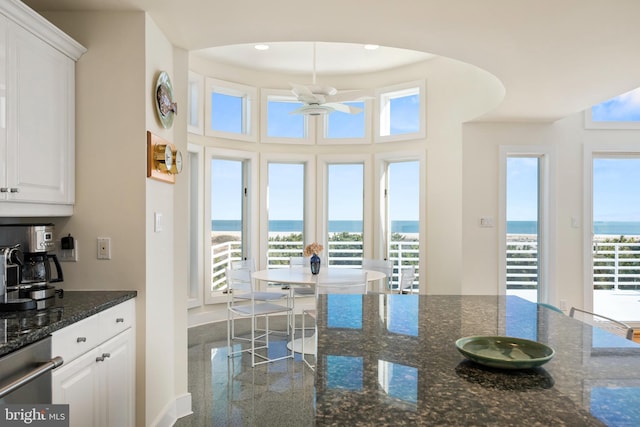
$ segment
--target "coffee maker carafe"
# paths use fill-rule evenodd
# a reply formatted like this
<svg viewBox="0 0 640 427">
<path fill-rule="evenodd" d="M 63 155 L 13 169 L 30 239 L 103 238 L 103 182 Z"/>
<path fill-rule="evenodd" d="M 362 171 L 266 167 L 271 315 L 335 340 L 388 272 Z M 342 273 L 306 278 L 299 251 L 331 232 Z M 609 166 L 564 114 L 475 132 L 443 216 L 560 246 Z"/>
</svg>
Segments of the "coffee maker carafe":
<svg viewBox="0 0 640 427">
<path fill-rule="evenodd" d="M 51 253 L 55 250 L 54 235 L 54 224 L 29 224 L 27 225 L 0 225 L 0 247 L 20 249 L 22 256 L 20 262 L 6 262 L 5 269 L 19 267 L 19 273 L 15 279 L 15 274 L 5 276 L 10 279 L 5 281 L 6 302 L 3 306 L 4 311 L 13 310 L 22 310 L 34 308 L 44 308 L 53 304 L 56 290 L 50 283 L 63 282 L 63 274 L 60 264 L 56 255 Z M 55 276 L 53 276 L 52 270 L 55 270 Z"/>
</svg>

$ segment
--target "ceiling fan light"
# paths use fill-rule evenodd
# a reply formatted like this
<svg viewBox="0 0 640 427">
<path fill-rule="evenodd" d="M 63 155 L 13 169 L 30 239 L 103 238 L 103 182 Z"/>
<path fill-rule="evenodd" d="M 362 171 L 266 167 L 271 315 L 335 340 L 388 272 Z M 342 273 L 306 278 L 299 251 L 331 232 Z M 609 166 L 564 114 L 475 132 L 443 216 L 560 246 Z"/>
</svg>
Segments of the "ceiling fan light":
<svg viewBox="0 0 640 427">
<path fill-rule="evenodd" d="M 290 114 L 300 114 L 312 116 L 318 116 L 328 114 L 334 111 L 332 107 L 319 104 L 311 104 L 309 105 L 305 105 L 291 112 Z"/>
</svg>

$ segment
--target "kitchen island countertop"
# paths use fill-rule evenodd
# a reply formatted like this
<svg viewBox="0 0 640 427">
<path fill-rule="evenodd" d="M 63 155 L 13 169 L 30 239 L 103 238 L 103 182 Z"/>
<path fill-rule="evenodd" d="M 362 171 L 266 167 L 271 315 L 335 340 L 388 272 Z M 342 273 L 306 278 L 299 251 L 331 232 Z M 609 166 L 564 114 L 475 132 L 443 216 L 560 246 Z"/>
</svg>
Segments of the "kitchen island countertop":
<svg viewBox="0 0 640 427">
<path fill-rule="evenodd" d="M 315 426 L 335 425 L 520 426 L 640 426 L 640 345 L 557 312 L 514 296 L 382 295 L 321 295 L 318 300 Z M 457 350 L 455 343 L 458 338 L 478 335 L 519 337 L 541 342 L 555 349 L 555 357 L 539 368 L 514 370 L 485 367 L 465 359 Z"/>
<path fill-rule="evenodd" d="M 0 312 L 0 357 L 43 338 L 58 330 L 133 298 L 137 295 L 137 291 L 65 291 L 60 295 L 56 294 L 54 304 L 50 307 L 40 310 L 34 310 L 10 312 Z"/>
</svg>

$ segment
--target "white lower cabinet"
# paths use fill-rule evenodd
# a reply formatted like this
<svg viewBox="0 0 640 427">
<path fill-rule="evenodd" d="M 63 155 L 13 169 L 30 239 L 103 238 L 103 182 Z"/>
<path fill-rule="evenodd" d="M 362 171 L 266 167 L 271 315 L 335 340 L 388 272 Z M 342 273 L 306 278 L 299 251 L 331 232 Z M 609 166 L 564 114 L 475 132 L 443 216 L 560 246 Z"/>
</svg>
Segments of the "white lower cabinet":
<svg viewBox="0 0 640 427">
<path fill-rule="evenodd" d="M 135 334 L 132 324 L 127 325 L 123 314 L 127 312 L 126 307 L 117 306 L 70 326 L 71 331 L 61 330 L 59 335 L 53 334 L 54 355 L 57 347 L 65 360 L 63 365 L 52 372 L 52 399 L 54 404 L 69 404 L 70 427 L 118 427 L 135 426 Z M 65 356 L 74 358 L 73 344 L 90 342 L 88 334 L 103 334 L 109 327 L 95 328 L 96 323 L 104 326 L 107 319 L 112 319 L 120 328 L 125 327 L 123 331 L 105 341 L 98 339 L 100 343 L 68 362 Z M 133 313 L 126 315 L 133 320 Z"/>
</svg>

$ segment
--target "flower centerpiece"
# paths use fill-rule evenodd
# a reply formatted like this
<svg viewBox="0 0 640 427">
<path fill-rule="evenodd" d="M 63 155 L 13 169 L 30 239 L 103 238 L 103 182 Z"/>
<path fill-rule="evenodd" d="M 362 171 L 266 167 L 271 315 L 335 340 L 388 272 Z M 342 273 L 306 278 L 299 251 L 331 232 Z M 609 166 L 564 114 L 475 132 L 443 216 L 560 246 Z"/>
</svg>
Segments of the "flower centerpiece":
<svg viewBox="0 0 640 427">
<path fill-rule="evenodd" d="M 319 273 L 320 269 L 320 257 L 317 255 L 323 250 L 323 246 L 315 242 L 313 242 L 305 247 L 303 253 L 304 257 L 310 257 L 310 263 L 311 273 L 315 275 Z"/>
</svg>

